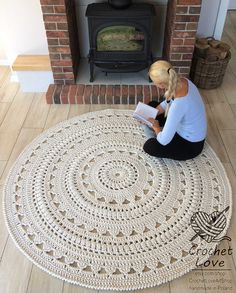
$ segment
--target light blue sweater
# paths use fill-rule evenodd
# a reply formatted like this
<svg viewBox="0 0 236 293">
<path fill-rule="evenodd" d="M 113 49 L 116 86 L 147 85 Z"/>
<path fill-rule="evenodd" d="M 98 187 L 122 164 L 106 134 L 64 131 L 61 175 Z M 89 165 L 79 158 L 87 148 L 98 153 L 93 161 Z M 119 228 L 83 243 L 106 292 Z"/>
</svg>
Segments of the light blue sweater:
<svg viewBox="0 0 236 293">
<path fill-rule="evenodd" d="M 186 96 L 181 97 L 177 98 L 170 102 L 171 103 L 168 114 L 166 122 L 161 132 L 158 133 L 157 138 L 158 142 L 163 145 L 167 145 L 171 141 L 174 136 L 176 132 L 182 137 L 187 140 L 191 142 L 196 142 L 201 141 L 206 138 L 207 128 L 207 123 L 205 109 L 203 101 L 201 96 L 196 86 L 188 79 L 188 92 Z M 159 105 L 165 110 L 167 105 L 166 101 L 164 101 Z"/>
</svg>

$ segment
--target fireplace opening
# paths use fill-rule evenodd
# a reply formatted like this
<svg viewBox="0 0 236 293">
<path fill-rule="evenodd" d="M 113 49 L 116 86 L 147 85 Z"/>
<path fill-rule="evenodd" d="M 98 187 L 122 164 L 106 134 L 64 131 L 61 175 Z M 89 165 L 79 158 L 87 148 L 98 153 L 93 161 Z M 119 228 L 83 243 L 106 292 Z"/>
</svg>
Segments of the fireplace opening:
<svg viewBox="0 0 236 293">
<path fill-rule="evenodd" d="M 153 18 L 155 14 L 155 10 L 153 4 L 141 3 L 132 4 L 126 8 L 121 10 L 116 9 L 107 3 L 92 3 L 87 6 L 86 15 L 88 19 L 89 37 L 89 53 L 88 55 L 90 67 L 90 82 L 94 82 L 94 68 L 95 66 L 100 68 L 107 73 L 108 72 L 114 72 L 118 73 L 125 72 L 137 72 L 149 67 L 153 60 L 151 47 L 152 37 Z"/>
</svg>

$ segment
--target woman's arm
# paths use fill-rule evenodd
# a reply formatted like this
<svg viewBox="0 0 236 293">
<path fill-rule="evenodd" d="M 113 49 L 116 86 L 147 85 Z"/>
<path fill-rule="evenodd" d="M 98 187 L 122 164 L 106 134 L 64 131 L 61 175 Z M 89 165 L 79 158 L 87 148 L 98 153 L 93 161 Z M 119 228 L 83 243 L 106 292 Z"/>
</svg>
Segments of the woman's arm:
<svg viewBox="0 0 236 293">
<path fill-rule="evenodd" d="M 167 101 L 165 100 L 163 101 L 156 107 L 158 110 L 158 114 L 157 115 L 163 114 L 165 112 L 167 105 Z"/>
<path fill-rule="evenodd" d="M 157 116 L 164 113 L 165 112 L 165 108 L 164 110 L 160 104 L 155 108 L 158 109 L 158 113 Z"/>
<path fill-rule="evenodd" d="M 178 128 L 179 124 L 183 117 L 185 113 L 186 109 L 185 104 L 181 103 L 174 103 L 170 108 L 165 125 L 161 131 L 160 132 L 158 128 L 155 130 L 154 130 L 157 134 L 157 138 L 158 142 L 162 144 L 162 145 L 166 145 L 171 141 L 175 134 Z"/>
</svg>

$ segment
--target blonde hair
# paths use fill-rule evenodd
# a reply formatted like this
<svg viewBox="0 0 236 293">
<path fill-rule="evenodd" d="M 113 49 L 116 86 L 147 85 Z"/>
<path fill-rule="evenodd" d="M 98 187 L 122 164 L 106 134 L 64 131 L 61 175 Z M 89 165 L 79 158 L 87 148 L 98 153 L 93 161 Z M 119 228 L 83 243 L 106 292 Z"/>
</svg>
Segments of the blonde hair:
<svg viewBox="0 0 236 293">
<path fill-rule="evenodd" d="M 172 65 L 168 62 L 163 60 L 159 60 L 152 64 L 149 70 L 149 75 L 153 82 L 159 84 L 157 83 L 162 83 L 165 85 L 167 89 L 164 95 L 167 102 L 167 107 L 165 112 L 165 116 L 167 115 L 169 108 L 169 103 L 172 98 L 175 97 L 175 93 L 177 86 L 178 80 L 178 76 L 176 72 L 173 68 Z"/>
</svg>

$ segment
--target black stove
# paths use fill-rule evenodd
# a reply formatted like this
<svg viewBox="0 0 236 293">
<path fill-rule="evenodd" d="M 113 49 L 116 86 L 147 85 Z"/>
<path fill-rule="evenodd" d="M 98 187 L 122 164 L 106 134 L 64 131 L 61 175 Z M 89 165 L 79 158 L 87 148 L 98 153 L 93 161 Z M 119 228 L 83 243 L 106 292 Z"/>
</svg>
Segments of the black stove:
<svg viewBox="0 0 236 293">
<path fill-rule="evenodd" d="M 95 3 L 87 5 L 86 15 L 88 18 L 89 34 L 90 50 L 88 55 L 90 66 L 90 82 L 94 82 L 94 67 L 95 65 L 106 72 L 137 72 L 150 66 L 153 61 L 151 49 L 152 30 L 153 18 L 155 14 L 155 10 L 153 5 L 140 3 L 132 4 L 124 9 L 115 9 L 107 3 Z"/>
</svg>

